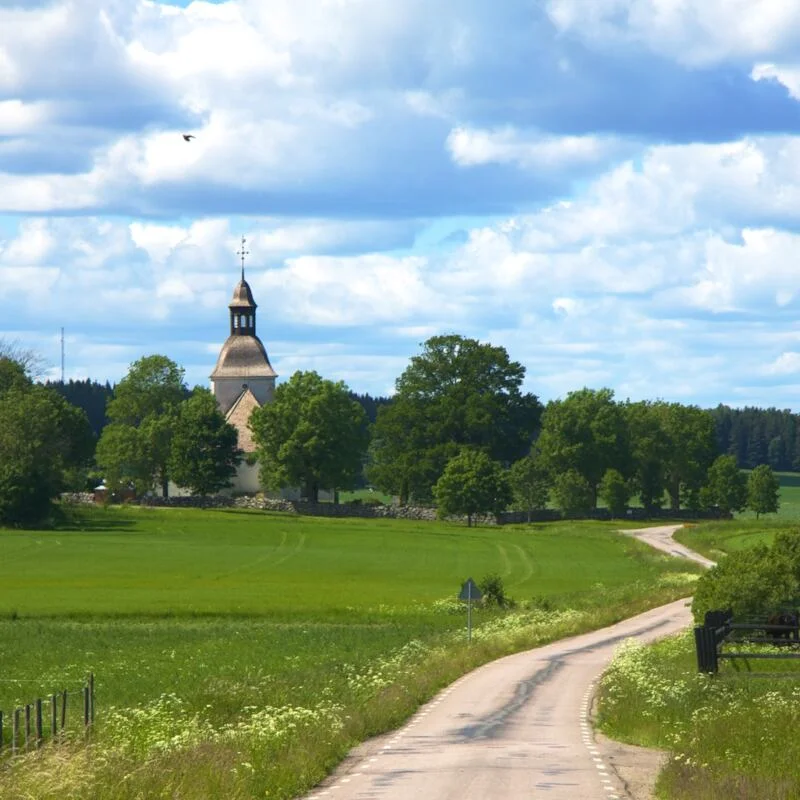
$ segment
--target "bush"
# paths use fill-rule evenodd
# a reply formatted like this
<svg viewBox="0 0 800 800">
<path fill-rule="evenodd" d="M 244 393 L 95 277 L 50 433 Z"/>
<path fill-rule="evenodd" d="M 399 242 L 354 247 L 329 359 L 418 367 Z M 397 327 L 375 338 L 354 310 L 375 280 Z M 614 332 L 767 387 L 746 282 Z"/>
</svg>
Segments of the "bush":
<svg viewBox="0 0 800 800">
<path fill-rule="evenodd" d="M 505 594 L 503 578 L 496 574 L 491 574 L 486 576 L 480 581 L 478 585 L 483 597 L 484 604 L 490 606 L 495 605 L 501 608 L 511 608 L 515 606 L 514 601 Z"/>
<path fill-rule="evenodd" d="M 706 611 L 731 608 L 735 616 L 763 613 L 794 602 L 800 594 L 800 535 L 796 533 L 784 533 L 777 536 L 773 547 L 761 545 L 751 549 L 733 553 L 699 578 L 692 605 L 692 611 L 696 621 L 701 622 Z"/>
</svg>

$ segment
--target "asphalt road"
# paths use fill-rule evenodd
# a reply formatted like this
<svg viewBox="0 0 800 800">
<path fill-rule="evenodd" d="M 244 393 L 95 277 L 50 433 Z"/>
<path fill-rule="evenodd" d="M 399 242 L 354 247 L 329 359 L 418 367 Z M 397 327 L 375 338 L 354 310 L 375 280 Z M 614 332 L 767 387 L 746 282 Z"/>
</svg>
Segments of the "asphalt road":
<svg viewBox="0 0 800 800">
<path fill-rule="evenodd" d="M 687 601 L 682 600 L 650 611 L 607 628 L 494 661 L 464 676 L 419 710 L 405 726 L 389 735 L 368 741 L 354 750 L 332 776 L 308 795 L 308 800 L 513 800 L 540 798 L 556 800 L 617 800 L 630 797 L 623 781 L 611 766 L 603 744 L 595 740 L 588 715 L 595 684 L 621 641 L 631 636 L 648 641 L 674 633 L 692 624 Z M 679 549 L 670 534 L 679 526 L 670 526 L 653 535 L 653 529 L 643 530 L 657 547 Z"/>
</svg>

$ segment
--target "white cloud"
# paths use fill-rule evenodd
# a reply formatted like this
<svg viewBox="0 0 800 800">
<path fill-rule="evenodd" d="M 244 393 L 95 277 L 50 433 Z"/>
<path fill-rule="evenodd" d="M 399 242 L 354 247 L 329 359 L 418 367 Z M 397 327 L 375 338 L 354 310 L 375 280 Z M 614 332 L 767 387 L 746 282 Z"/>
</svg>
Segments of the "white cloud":
<svg viewBox="0 0 800 800">
<path fill-rule="evenodd" d="M 800 353 L 793 351 L 782 353 L 779 357 L 769 364 L 764 367 L 763 372 L 769 375 L 792 375 L 800 373 Z"/>
<path fill-rule="evenodd" d="M 755 81 L 764 80 L 774 80 L 786 87 L 792 97 L 797 100 L 800 100 L 800 65 L 796 63 L 786 64 L 759 63 L 754 66 L 751 72 L 751 76 Z"/>
<path fill-rule="evenodd" d="M 755 58 L 771 53 L 788 51 L 800 45 L 800 5 L 792 0 L 704 0 L 698 2 L 676 0 L 548 0 L 547 8 L 551 19 L 559 30 L 577 33 L 588 41 L 606 45 L 618 45 L 623 42 L 637 43 L 689 65 L 705 65 L 722 61 Z"/>
<path fill-rule="evenodd" d="M 525 134 L 510 127 L 493 130 L 485 130 L 460 127 L 452 130 L 448 136 L 446 145 L 454 161 L 461 166 L 475 166 L 493 163 L 513 163 L 525 168 L 560 170 L 574 166 L 595 163 L 621 151 L 621 143 L 613 137 L 583 136 L 552 136 L 539 133 Z"/>
</svg>

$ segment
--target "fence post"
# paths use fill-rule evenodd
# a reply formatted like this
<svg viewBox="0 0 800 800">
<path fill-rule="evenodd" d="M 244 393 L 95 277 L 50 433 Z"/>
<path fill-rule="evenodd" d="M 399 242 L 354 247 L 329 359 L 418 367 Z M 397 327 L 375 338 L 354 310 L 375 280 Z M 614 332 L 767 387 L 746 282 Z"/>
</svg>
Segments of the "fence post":
<svg viewBox="0 0 800 800">
<path fill-rule="evenodd" d="M 57 723 L 58 719 L 57 714 L 57 698 L 56 694 L 52 694 L 50 698 L 51 712 L 50 727 L 51 739 L 55 742 L 57 734 Z"/>
<path fill-rule="evenodd" d="M 3 746 L 3 712 L 4 711 L 0 710 L 0 753 L 2 752 Z"/>
<path fill-rule="evenodd" d="M 708 673 L 716 673 L 718 670 L 718 658 L 716 634 L 716 629 L 704 626 L 695 626 L 694 631 L 697 659 L 698 671 Z"/>
<path fill-rule="evenodd" d="M 89 688 L 88 684 L 83 687 L 83 709 L 84 725 L 85 729 L 89 727 L 90 705 L 89 692 Z"/>
<path fill-rule="evenodd" d="M 92 671 L 89 676 L 89 683 L 90 705 L 90 724 L 93 725 L 95 717 L 95 700 L 94 679 L 94 675 Z"/>
<path fill-rule="evenodd" d="M 31 732 L 31 705 L 26 703 L 25 708 L 25 747 L 26 753 L 29 748 L 30 744 Z"/>
<path fill-rule="evenodd" d="M 60 730 L 61 738 L 63 739 L 64 732 L 67 714 L 67 710 L 68 694 L 66 688 L 62 693 L 61 723 Z"/>
<path fill-rule="evenodd" d="M 42 704 L 42 700 L 38 697 L 35 702 L 35 728 L 36 740 L 35 745 L 37 749 L 41 747 L 42 743 L 43 735 Z"/>
<path fill-rule="evenodd" d="M 16 755 L 19 735 L 20 717 L 20 709 L 16 707 L 13 714 L 12 731 L 12 755 Z"/>
</svg>

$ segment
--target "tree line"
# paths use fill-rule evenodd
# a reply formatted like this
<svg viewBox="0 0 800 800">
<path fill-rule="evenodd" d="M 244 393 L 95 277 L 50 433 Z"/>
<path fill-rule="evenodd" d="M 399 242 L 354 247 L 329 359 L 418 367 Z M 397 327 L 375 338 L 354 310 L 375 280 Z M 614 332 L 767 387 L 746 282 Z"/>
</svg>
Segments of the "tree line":
<svg viewBox="0 0 800 800">
<path fill-rule="evenodd" d="M 758 513 L 772 511 L 778 488 L 767 460 L 770 502 L 754 500 L 731 444 L 746 426 L 772 434 L 778 421 L 788 426 L 787 412 L 763 411 L 767 425 L 749 408 L 738 414 L 723 406 L 711 410 L 660 401 L 617 401 L 611 389 L 579 389 L 544 406 L 535 395 L 522 389 L 526 368 L 511 359 L 505 349 L 457 335 L 432 336 L 397 379 L 392 400 L 355 394 L 342 382 L 332 382 L 313 372 L 298 372 L 276 388 L 273 402 L 253 411 L 250 423 L 260 475 L 264 488 L 298 487 L 313 501 L 321 489 L 350 489 L 365 481 L 405 502 L 436 503 L 443 512 L 473 514 L 513 507 L 531 511 L 550 503 L 572 514 L 590 510 L 602 502 L 617 513 L 635 497 L 647 510 L 716 507 L 727 513 L 756 502 Z M 24 409 L 34 396 L 48 397 L 53 407 L 72 409 L 86 443 L 53 462 L 62 478 L 43 483 L 43 493 L 75 485 L 81 472 L 92 479 L 101 473 L 110 489 L 129 486 L 140 492 L 156 490 L 166 494 L 170 481 L 197 494 L 211 494 L 227 488 L 244 454 L 238 448 L 236 431 L 225 420 L 208 389 L 186 387 L 183 369 L 163 355 L 139 359 L 115 388 L 81 381 L 43 386 L 33 382 L 17 352 L 4 355 L 0 347 L 0 361 L 8 373 L 6 395 L 24 378 L 22 392 L 12 397 Z M 0 407 L 0 425 L 13 440 L 13 426 Z M 20 460 L 13 480 L 22 483 L 25 467 Z M 84 411 L 65 401 L 71 395 Z M 99 434 L 92 454 L 92 430 Z"/>
<path fill-rule="evenodd" d="M 739 467 L 743 469 L 751 469 L 761 464 L 768 464 L 776 471 L 800 471 L 800 416 L 787 409 L 746 407 L 739 409 L 721 404 L 710 410 L 713 419 L 718 453 L 734 456 Z M 108 421 L 106 414 L 107 403 L 113 396 L 115 388 L 110 382 L 100 382 L 87 379 L 70 381 L 46 381 L 45 385 L 55 390 L 71 404 L 85 411 L 94 435 L 98 438 Z M 375 422 L 380 408 L 391 403 L 391 398 L 349 391 L 350 398 L 362 404 L 370 424 Z"/>
</svg>

